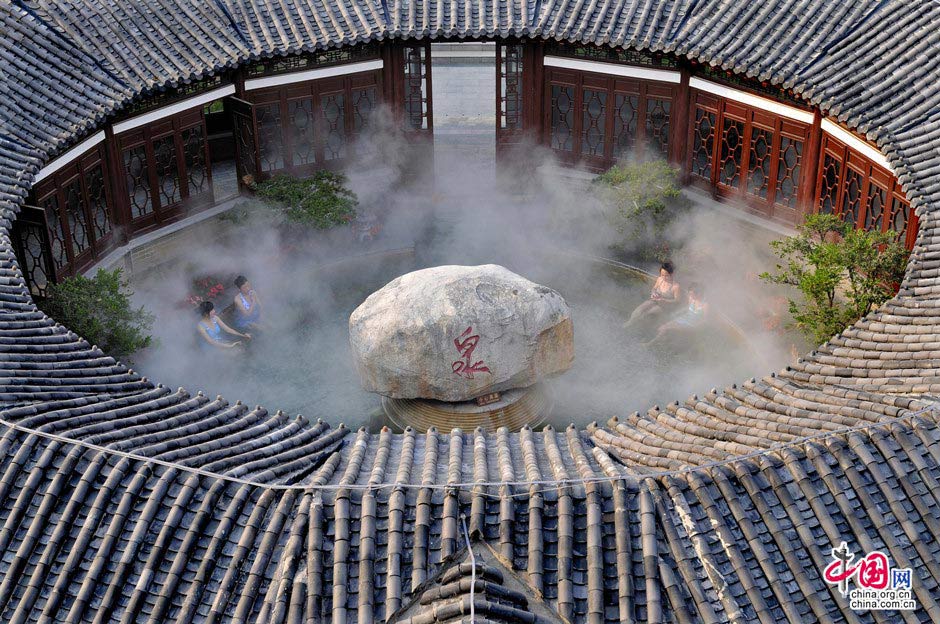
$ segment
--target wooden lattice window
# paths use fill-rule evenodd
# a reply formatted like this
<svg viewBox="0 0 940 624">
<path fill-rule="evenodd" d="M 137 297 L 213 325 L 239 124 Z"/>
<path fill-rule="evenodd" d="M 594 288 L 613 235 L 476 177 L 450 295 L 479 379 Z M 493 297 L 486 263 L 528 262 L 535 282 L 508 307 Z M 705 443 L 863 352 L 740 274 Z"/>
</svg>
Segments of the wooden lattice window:
<svg viewBox="0 0 940 624">
<path fill-rule="evenodd" d="M 582 129 L 581 154 L 585 156 L 604 157 L 605 149 L 607 92 L 585 89 L 583 93 L 582 104 Z"/>
<path fill-rule="evenodd" d="M 891 200 L 890 213 L 885 225 L 886 229 L 894 230 L 897 234 L 897 239 L 902 242 L 905 242 L 908 248 L 912 248 L 916 237 L 916 218 L 912 218 L 910 205 L 903 195 L 900 189 L 900 185 L 896 183 L 894 192 L 891 195 Z"/>
<path fill-rule="evenodd" d="M 571 152 L 573 148 L 572 136 L 574 132 L 574 86 L 551 85 L 551 127 L 550 146 L 556 151 Z"/>
<path fill-rule="evenodd" d="M 638 125 L 639 95 L 616 92 L 615 97 L 613 141 L 613 155 L 615 160 L 633 153 L 636 149 Z"/>
<path fill-rule="evenodd" d="M 65 185 L 63 190 L 64 198 L 64 208 L 65 216 L 68 226 L 69 235 L 73 258 L 88 250 L 90 242 L 86 214 L 82 194 L 81 179 L 76 177 Z"/>
<path fill-rule="evenodd" d="M 776 203 L 793 208 L 797 208 L 801 168 L 803 145 L 803 141 L 786 136 L 781 136 L 777 174 L 777 182 L 775 198 Z"/>
<path fill-rule="evenodd" d="M 316 163 L 316 133 L 315 129 L 316 123 L 313 111 L 313 100 L 310 96 L 288 101 L 288 110 L 291 150 L 291 160 L 296 165 L 304 165 Z"/>
<path fill-rule="evenodd" d="M 705 180 L 711 181 L 712 173 L 713 153 L 715 145 L 715 128 L 717 113 L 697 106 L 695 110 L 695 122 L 693 130 L 692 153 L 692 163 L 691 170 L 692 174 Z"/>
<path fill-rule="evenodd" d="M 768 192 L 771 187 L 771 170 L 773 163 L 773 154 L 774 134 L 772 130 L 756 127 L 752 128 L 748 161 L 748 172 L 747 191 L 751 194 L 764 199 L 768 198 Z"/>
<path fill-rule="evenodd" d="M 52 261 L 55 272 L 60 275 L 64 275 L 69 264 L 67 241 L 64 222 L 60 215 L 58 194 L 53 194 L 39 201 L 40 205 L 45 214 L 45 219 L 48 225 Z"/>
<path fill-rule="evenodd" d="M 868 192 L 868 196 L 863 224 L 864 230 L 877 231 L 882 231 L 885 207 L 887 202 L 888 193 L 887 189 L 883 188 L 873 182 L 869 184 Z"/>
<path fill-rule="evenodd" d="M 183 130 L 182 137 L 188 189 L 190 196 L 195 196 L 209 191 L 209 180 L 206 153 L 205 138 L 202 125 L 198 125 Z"/>
<path fill-rule="evenodd" d="M 908 246 L 912 246 L 916 219 L 911 219 L 907 201 L 895 177 L 887 170 L 876 164 L 869 156 L 828 134 L 824 134 L 822 140 L 823 155 L 818 177 L 817 204 L 818 212 L 834 214 L 853 226 L 871 231 L 895 230 Z"/>
<path fill-rule="evenodd" d="M 50 277 L 58 279 L 75 273 L 90 265 L 94 260 L 113 246 L 110 194 L 108 190 L 104 156 L 104 144 L 103 142 L 37 183 L 33 191 L 37 207 L 35 214 L 42 213 L 48 241 L 49 270 L 54 274 Z M 36 218 L 33 223 L 39 223 L 40 219 Z"/>
<path fill-rule="evenodd" d="M 405 116 L 407 127 L 412 130 L 425 130 L 430 129 L 430 116 L 428 95 L 430 91 L 429 79 L 430 73 L 428 68 L 429 58 L 429 48 L 423 44 L 405 46 L 404 53 L 404 85 L 405 89 L 404 102 Z"/>
<path fill-rule="evenodd" d="M 145 145 L 137 145 L 124 150 L 123 155 L 126 182 L 132 218 L 144 217 L 153 213 L 153 206 Z"/>
<path fill-rule="evenodd" d="M 839 206 L 838 199 L 842 180 L 841 175 L 842 164 L 841 160 L 832 154 L 826 153 L 824 156 L 821 180 L 820 183 L 820 193 L 819 212 L 827 214 L 837 214 L 839 210 Z"/>
<path fill-rule="evenodd" d="M 261 172 L 272 172 L 285 168 L 285 162 L 283 153 L 284 144 L 282 131 L 281 106 L 279 102 L 260 104 L 255 107 L 257 122 Z"/>
<path fill-rule="evenodd" d="M 102 240 L 112 232 L 113 222 L 111 210 L 108 204 L 108 196 L 105 179 L 103 163 L 98 165 L 85 172 L 85 183 L 87 191 L 88 200 L 90 204 L 92 213 L 92 222 L 95 240 Z"/>
<path fill-rule="evenodd" d="M 158 138 L 153 141 L 154 164 L 157 178 L 157 187 L 159 191 L 159 201 L 161 206 L 169 206 L 179 203 L 182 198 L 182 192 L 180 187 L 179 170 L 176 155 L 175 137 L 171 135 Z"/>
<path fill-rule="evenodd" d="M 345 95 L 341 92 L 337 93 L 323 94 L 321 102 L 321 109 L 323 117 L 324 137 L 324 156 L 325 160 L 343 159 L 346 155 L 346 141 L 347 135 L 345 109 Z"/>
<path fill-rule="evenodd" d="M 522 127 L 523 91 L 522 86 L 523 64 L 523 52 L 524 46 L 520 44 L 502 44 L 500 50 L 500 128 L 507 130 L 516 130 Z"/>
<path fill-rule="evenodd" d="M 810 126 L 774 111 L 768 111 L 751 104 L 696 90 L 691 94 L 694 114 L 689 140 L 688 172 L 693 179 L 710 183 L 716 194 L 725 197 L 737 197 L 745 202 L 747 210 L 784 223 L 797 224 L 802 218 L 801 191 L 803 150 L 810 131 Z"/>
<path fill-rule="evenodd" d="M 46 297 L 48 285 L 52 279 L 53 268 L 49 266 L 49 251 L 46 238 L 47 234 L 47 227 L 41 210 L 23 206 L 13 226 L 12 241 L 22 274 L 31 294 L 38 297 Z"/>
<path fill-rule="evenodd" d="M 859 224 L 860 209 L 862 204 L 864 179 L 863 174 L 851 168 L 847 168 L 846 172 L 845 187 L 843 192 L 840 213 L 841 218 L 846 222 L 854 226 Z"/>
<path fill-rule="evenodd" d="M 363 88 L 353 89 L 351 93 L 352 108 L 353 114 L 353 134 L 357 137 L 363 133 L 370 123 L 371 117 L 377 105 L 377 89 L 373 86 Z"/>
<path fill-rule="evenodd" d="M 671 104 L 671 100 L 655 97 L 651 97 L 646 99 L 646 138 L 652 157 L 668 159 L 669 155 L 669 147 Z"/>
<path fill-rule="evenodd" d="M 719 184 L 732 188 L 737 188 L 740 183 L 740 176 L 744 137 L 744 122 L 726 116 L 723 126 L 720 146 L 719 167 Z"/>
<path fill-rule="evenodd" d="M 307 175 L 320 168 L 337 166 L 350 157 L 354 150 L 366 150 L 369 146 L 357 146 L 355 141 L 365 134 L 371 117 L 378 104 L 380 72 L 368 71 L 317 80 L 292 83 L 276 87 L 250 91 L 249 96 L 253 104 L 259 139 L 261 173 L 267 175 L 286 170 L 295 175 Z"/>
<path fill-rule="evenodd" d="M 117 138 L 126 184 L 126 209 L 133 230 L 138 231 L 182 216 L 184 206 L 212 203 L 211 173 L 204 116 L 204 108 L 200 106 L 122 133 Z"/>
<path fill-rule="evenodd" d="M 548 134 L 547 141 L 563 160 L 573 162 L 582 159 L 587 166 L 599 170 L 608 167 L 623 158 L 652 159 L 661 158 L 668 159 L 671 142 L 671 114 L 675 87 L 661 83 L 551 67 L 546 74 L 546 109 Z"/>
</svg>

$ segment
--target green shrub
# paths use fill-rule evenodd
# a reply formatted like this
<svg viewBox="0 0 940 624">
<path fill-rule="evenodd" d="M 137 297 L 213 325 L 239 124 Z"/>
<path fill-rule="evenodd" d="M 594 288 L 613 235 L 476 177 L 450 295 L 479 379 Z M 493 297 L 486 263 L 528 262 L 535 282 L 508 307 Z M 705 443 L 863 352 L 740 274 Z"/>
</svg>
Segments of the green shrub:
<svg viewBox="0 0 940 624">
<path fill-rule="evenodd" d="M 774 252 L 783 262 L 776 267 L 776 273 L 761 273 L 761 278 L 769 282 L 793 286 L 803 294 L 802 301 L 789 300 L 789 308 L 796 327 L 817 344 L 821 344 L 842 331 L 894 295 L 897 285 L 903 277 L 909 252 L 899 243 L 895 232 L 869 232 L 857 229 L 830 214 L 808 215 L 797 236 L 771 242 Z"/>
<path fill-rule="evenodd" d="M 664 238 L 670 226 L 678 216 L 690 208 L 691 202 L 682 195 L 678 177 L 678 170 L 663 160 L 619 163 L 594 180 L 599 185 L 603 198 L 612 203 L 614 209 L 613 222 L 620 232 L 636 243 L 646 244 L 653 255 L 658 255 L 656 250 L 666 244 Z"/>
<path fill-rule="evenodd" d="M 104 351 L 113 357 L 124 357 L 150 345 L 153 339 L 148 333 L 155 318 L 142 307 L 136 309 L 132 307 L 126 281 L 121 278 L 122 269 L 118 268 L 111 271 L 100 269 L 92 279 L 79 275 L 64 279 L 60 284 L 50 284 L 47 298 L 38 304 L 44 312 Z"/>
<path fill-rule="evenodd" d="M 345 186 L 346 176 L 321 169 L 310 178 L 300 179 L 288 175 L 280 174 L 256 185 L 255 190 L 259 196 L 272 202 L 288 221 L 323 229 L 350 222 L 356 217 L 357 196 Z"/>
</svg>

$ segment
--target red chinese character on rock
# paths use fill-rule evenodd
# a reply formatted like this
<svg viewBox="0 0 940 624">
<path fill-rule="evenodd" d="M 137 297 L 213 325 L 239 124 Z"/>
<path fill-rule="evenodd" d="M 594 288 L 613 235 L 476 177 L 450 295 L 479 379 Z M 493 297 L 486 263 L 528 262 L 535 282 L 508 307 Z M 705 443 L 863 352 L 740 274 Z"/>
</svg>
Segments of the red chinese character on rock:
<svg viewBox="0 0 940 624">
<path fill-rule="evenodd" d="M 468 327 L 459 337 L 454 339 L 454 344 L 460 355 L 460 359 L 452 363 L 452 369 L 454 373 L 465 377 L 472 380 L 474 373 L 490 373 L 489 368 L 485 366 L 482 360 L 472 363 L 472 354 L 480 339 L 479 335 L 473 335 L 472 327 Z"/>
</svg>

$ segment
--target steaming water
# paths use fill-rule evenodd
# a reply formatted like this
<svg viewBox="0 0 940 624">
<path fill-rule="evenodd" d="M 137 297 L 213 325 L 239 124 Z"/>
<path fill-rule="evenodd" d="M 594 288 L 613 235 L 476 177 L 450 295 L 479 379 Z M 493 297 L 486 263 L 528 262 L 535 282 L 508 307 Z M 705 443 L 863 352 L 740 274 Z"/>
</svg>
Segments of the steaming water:
<svg viewBox="0 0 940 624">
<path fill-rule="evenodd" d="M 158 317 L 153 331 L 161 344 L 135 357 L 135 367 L 155 381 L 295 414 L 374 429 L 383 425 L 379 398 L 361 389 L 348 344 L 348 315 L 370 294 L 403 273 L 440 264 L 500 264 L 533 281 L 554 288 L 566 298 L 573 312 L 576 361 L 572 369 L 549 383 L 556 407 L 549 421 L 557 425 L 601 421 L 779 368 L 789 360 L 789 341 L 750 323 L 746 338 L 722 324 L 652 350 L 642 345 L 656 326 L 630 336 L 621 327 L 632 310 L 649 296 L 649 283 L 635 273 L 587 257 L 605 257 L 618 235 L 605 215 L 608 210 L 585 187 L 536 164 L 551 161 L 533 147 L 520 159 L 507 159 L 495 168 L 491 151 L 471 148 L 457 135 L 435 143 L 434 164 L 422 178 L 399 175 L 409 150 L 390 133 L 377 132 L 375 159 L 355 165 L 371 177 L 351 181 L 361 201 L 360 212 L 374 214 L 384 229 L 373 244 L 359 244 L 341 227 L 290 249 L 275 229 L 262 221 L 206 235 L 208 242 L 168 258 L 163 269 L 133 276 L 137 299 Z M 715 318 L 728 313 L 740 324 L 754 319 L 766 286 L 744 276 L 768 268 L 762 259 L 768 243 L 703 209 L 678 224 L 686 249 L 676 249 L 680 285 L 695 279 L 706 284 Z M 263 300 L 267 332 L 255 339 L 248 350 L 234 357 L 197 349 L 194 313 L 184 303 L 192 275 L 218 274 L 229 287 L 225 302 L 233 301 L 232 275 L 246 273 Z"/>
<path fill-rule="evenodd" d="M 268 288 L 263 274 L 255 277 L 256 288 L 265 301 L 267 333 L 257 336 L 247 351 L 230 358 L 226 353 L 196 349 L 192 313 L 168 305 L 156 310 L 159 347 L 138 357 L 138 369 L 168 385 L 185 385 L 189 390 L 206 389 L 243 402 L 357 427 L 365 425 L 375 430 L 383 424 L 378 396 L 361 390 L 348 345 L 348 316 L 368 295 L 398 275 L 433 264 L 434 255 L 417 248 L 350 256 L 326 263 L 293 261 L 288 270 L 295 288 L 278 291 Z M 648 297 L 649 284 L 641 275 L 616 266 L 559 251 L 532 256 L 530 250 L 526 267 L 515 266 L 512 257 L 490 257 L 534 280 L 558 290 L 570 304 L 575 328 L 576 361 L 573 369 L 549 383 L 556 407 L 549 421 L 561 426 L 572 422 L 582 425 L 640 408 L 702 388 L 700 379 L 678 371 L 708 368 L 712 382 L 733 380 L 745 374 L 751 357 L 748 345 L 728 329 L 700 333 L 692 342 L 680 341 L 652 351 L 637 342 L 650 334 L 627 335 L 621 326 L 633 308 Z M 146 295 L 162 281 L 150 279 L 136 283 L 138 296 Z M 160 357 L 165 352 L 186 354 L 180 358 Z M 719 347 L 720 362 L 711 354 Z"/>
</svg>

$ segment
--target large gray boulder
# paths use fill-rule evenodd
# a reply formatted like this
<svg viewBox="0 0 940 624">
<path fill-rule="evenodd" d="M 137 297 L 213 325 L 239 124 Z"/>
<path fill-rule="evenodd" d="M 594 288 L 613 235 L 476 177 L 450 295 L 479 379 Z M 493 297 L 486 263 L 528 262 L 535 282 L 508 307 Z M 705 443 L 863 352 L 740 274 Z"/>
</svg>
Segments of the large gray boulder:
<svg viewBox="0 0 940 624">
<path fill-rule="evenodd" d="M 350 343 L 364 389 L 394 398 L 422 398 L 454 402 L 470 400 L 487 393 L 529 386 L 544 377 L 566 371 L 574 361 L 573 330 L 568 305 L 557 292 L 523 278 L 498 265 L 436 267 L 404 274 L 373 294 L 351 314 L 349 323 Z"/>
</svg>

